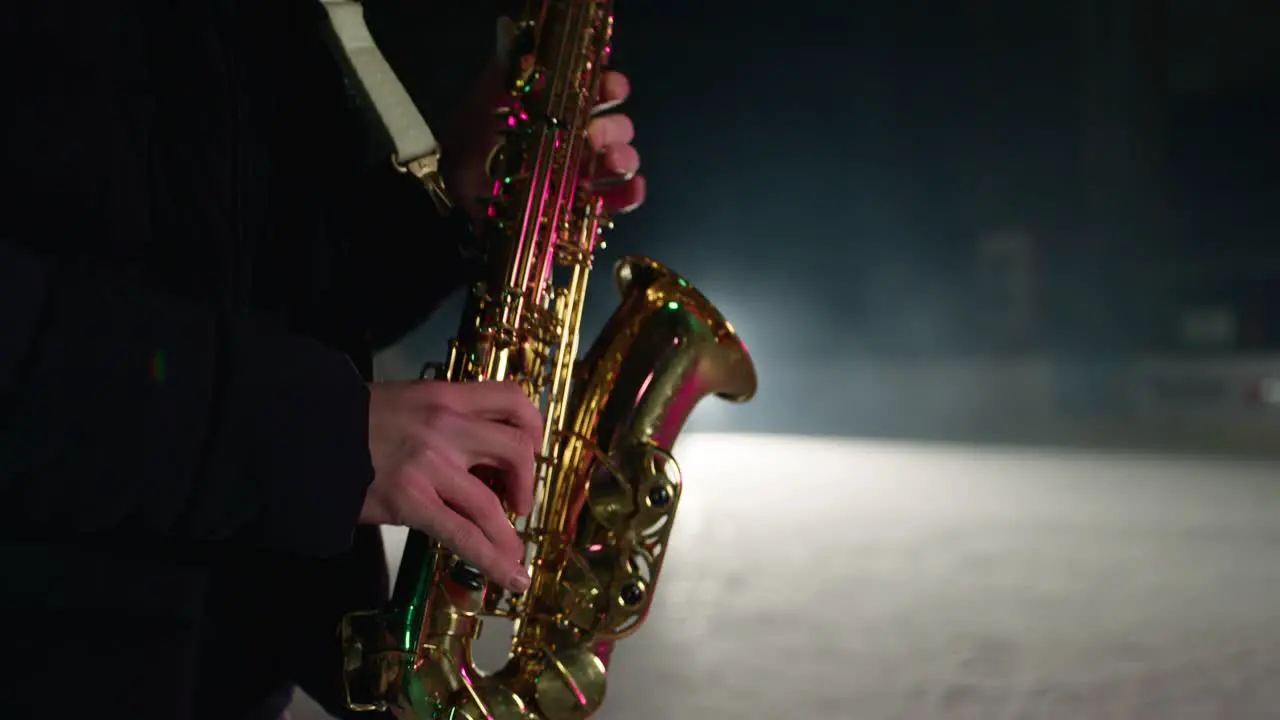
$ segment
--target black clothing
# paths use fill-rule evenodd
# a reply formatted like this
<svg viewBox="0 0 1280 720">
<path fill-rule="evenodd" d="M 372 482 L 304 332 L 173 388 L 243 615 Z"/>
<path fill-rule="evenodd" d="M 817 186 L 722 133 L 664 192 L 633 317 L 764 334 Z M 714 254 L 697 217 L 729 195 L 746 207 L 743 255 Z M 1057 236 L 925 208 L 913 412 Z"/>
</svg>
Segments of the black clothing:
<svg viewBox="0 0 1280 720">
<path fill-rule="evenodd" d="M 386 151 L 350 104 L 325 36 L 325 15 L 316 0 L 205 0 L 201 2 L 43 0 L 11 6 L 0 29 L 0 97 L 4 98 L 3 194 L 0 198 L 0 569 L 0 716 L 7 720 L 87 710 L 127 718 L 247 718 L 261 712 L 292 681 L 335 708 L 334 624 L 344 611 L 376 603 L 386 587 L 380 542 L 372 531 L 352 533 L 372 471 L 367 446 L 367 379 L 371 353 L 415 327 L 469 273 L 422 190 L 390 168 Z M 492 50 L 496 12 L 489 2 L 366 1 L 368 23 L 437 130 Z"/>
</svg>

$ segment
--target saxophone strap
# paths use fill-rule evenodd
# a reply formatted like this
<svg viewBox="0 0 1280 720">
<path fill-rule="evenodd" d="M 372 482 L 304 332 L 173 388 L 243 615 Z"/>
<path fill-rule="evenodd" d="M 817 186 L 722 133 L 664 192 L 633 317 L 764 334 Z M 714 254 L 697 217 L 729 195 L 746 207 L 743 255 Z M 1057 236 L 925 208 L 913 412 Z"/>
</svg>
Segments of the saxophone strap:
<svg viewBox="0 0 1280 720">
<path fill-rule="evenodd" d="M 356 0 L 320 0 L 327 11 L 330 23 L 343 57 L 348 83 L 377 118 L 394 151 L 394 161 L 402 168 L 429 167 L 432 173 L 441 150 L 437 139 L 401 82 L 377 46 L 366 24 L 362 6 Z"/>
<path fill-rule="evenodd" d="M 452 217 L 453 204 L 439 174 L 440 145 L 429 125 L 377 45 L 365 21 L 363 8 L 358 0 L 319 0 L 327 12 L 334 38 L 337 42 L 348 87 L 376 120 L 393 151 L 393 161 L 398 168 L 414 175 L 426 185 L 439 213 Z M 508 17 L 500 17 L 497 26 L 496 59 L 506 63 L 517 32 L 516 23 Z"/>
</svg>

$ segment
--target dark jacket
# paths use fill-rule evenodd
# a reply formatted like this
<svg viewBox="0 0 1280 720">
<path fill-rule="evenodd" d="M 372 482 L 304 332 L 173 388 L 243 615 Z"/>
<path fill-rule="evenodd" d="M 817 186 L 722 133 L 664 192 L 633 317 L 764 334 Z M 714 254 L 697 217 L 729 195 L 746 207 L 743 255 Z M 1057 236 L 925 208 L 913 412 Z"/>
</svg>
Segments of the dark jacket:
<svg viewBox="0 0 1280 720">
<path fill-rule="evenodd" d="M 0 718 L 94 714 L 132 718 L 245 717 L 274 712 L 267 698 L 293 681 L 336 708 L 334 624 L 344 611 L 377 603 L 386 581 L 376 534 L 354 528 L 372 471 L 367 445 L 367 388 L 371 353 L 408 332 L 470 275 L 421 188 L 389 167 L 387 150 L 351 103 L 325 39 L 324 13 L 316 0 L 88 1 L 43 0 L 9 6 L 0 30 L 4 139 L 0 204 L 0 643 Z M 369 24 L 435 127 L 441 127 L 493 47 L 495 9 L 484 2 L 368 1 Z"/>
</svg>

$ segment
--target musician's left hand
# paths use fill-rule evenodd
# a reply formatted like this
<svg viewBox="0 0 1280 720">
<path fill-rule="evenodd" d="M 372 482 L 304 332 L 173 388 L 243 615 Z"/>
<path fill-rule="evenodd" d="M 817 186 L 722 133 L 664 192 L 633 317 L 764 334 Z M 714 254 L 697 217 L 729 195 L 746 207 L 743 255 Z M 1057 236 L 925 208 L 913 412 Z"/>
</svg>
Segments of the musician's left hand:
<svg viewBox="0 0 1280 720">
<path fill-rule="evenodd" d="M 630 83 L 626 76 L 618 72 L 609 71 L 602 77 L 600 103 L 597 107 L 597 114 L 588 126 L 588 135 L 592 149 L 597 153 L 596 171 L 594 175 L 595 188 L 605 202 L 606 208 L 615 213 L 627 212 L 641 205 L 645 199 L 646 188 L 644 175 L 638 174 L 641 156 L 632 144 L 635 134 L 634 126 L 627 114 L 608 112 L 626 100 L 630 92 Z"/>
<path fill-rule="evenodd" d="M 443 138 L 442 173 L 446 184 L 455 200 L 475 218 L 483 214 L 483 207 L 476 199 L 485 196 L 492 189 L 485 165 L 489 153 L 501 140 L 499 121 L 494 118 L 494 109 L 503 106 L 509 96 L 502 84 L 503 69 L 495 65 L 482 79 L 477 91 L 462 109 L 453 131 Z M 631 84 L 623 74 L 609 70 L 602 78 L 599 101 L 587 131 L 590 147 L 595 154 L 592 186 L 603 200 L 607 210 L 613 213 L 629 212 L 643 203 L 646 193 L 645 178 L 639 174 L 640 158 L 632 143 L 636 131 L 628 115 L 612 111 L 628 98 Z"/>
</svg>

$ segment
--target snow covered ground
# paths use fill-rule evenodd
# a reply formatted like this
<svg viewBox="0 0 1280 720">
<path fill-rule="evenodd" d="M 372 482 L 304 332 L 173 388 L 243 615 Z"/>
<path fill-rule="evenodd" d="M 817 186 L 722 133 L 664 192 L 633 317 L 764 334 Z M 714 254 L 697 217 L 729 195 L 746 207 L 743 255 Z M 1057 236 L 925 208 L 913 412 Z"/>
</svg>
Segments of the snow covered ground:
<svg viewBox="0 0 1280 720">
<path fill-rule="evenodd" d="M 1280 463 L 766 436 L 691 435 L 678 448 L 687 483 L 669 558 L 648 623 L 614 653 L 609 698 L 599 720 L 771 718 L 848 718 L 852 720 L 1151 720 L 1280 718 Z M 303 700 L 295 710 L 295 720 L 320 717 Z"/>
</svg>

